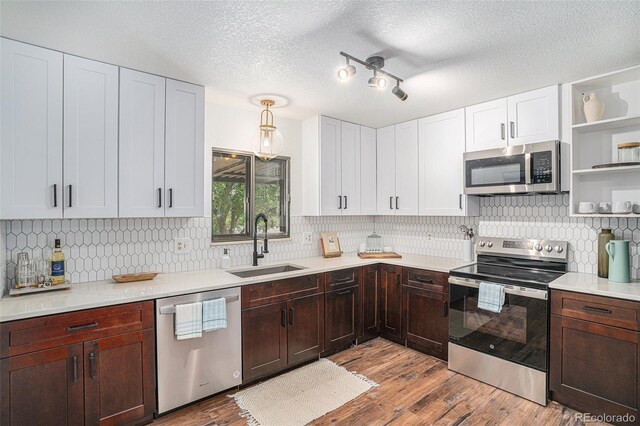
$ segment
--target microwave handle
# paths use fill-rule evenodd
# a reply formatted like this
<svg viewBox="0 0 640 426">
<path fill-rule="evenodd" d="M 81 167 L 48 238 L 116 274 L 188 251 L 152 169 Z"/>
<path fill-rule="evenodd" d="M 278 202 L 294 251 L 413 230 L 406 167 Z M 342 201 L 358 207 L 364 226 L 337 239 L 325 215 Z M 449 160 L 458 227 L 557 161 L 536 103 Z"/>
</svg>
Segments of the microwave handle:
<svg viewBox="0 0 640 426">
<path fill-rule="evenodd" d="M 528 185 L 532 184 L 532 171 L 531 164 L 532 160 L 531 153 L 526 153 L 525 156 L 525 184 Z"/>
</svg>

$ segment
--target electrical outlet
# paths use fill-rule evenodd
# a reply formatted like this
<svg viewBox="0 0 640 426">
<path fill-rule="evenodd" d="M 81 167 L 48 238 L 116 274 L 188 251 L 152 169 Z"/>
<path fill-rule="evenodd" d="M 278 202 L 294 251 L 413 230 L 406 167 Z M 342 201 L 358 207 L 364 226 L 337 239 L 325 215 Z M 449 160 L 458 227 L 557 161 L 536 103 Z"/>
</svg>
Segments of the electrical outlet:
<svg viewBox="0 0 640 426">
<path fill-rule="evenodd" d="M 191 252 L 192 244 L 192 240 L 189 238 L 175 238 L 174 240 L 173 238 L 174 246 L 174 253 L 179 254 L 186 254 Z"/>
<path fill-rule="evenodd" d="M 431 233 L 427 233 L 427 238 L 428 240 L 432 240 L 432 235 Z"/>
<path fill-rule="evenodd" d="M 312 233 L 310 232 L 303 232 L 303 244 L 308 245 L 308 244 L 312 244 Z"/>
</svg>

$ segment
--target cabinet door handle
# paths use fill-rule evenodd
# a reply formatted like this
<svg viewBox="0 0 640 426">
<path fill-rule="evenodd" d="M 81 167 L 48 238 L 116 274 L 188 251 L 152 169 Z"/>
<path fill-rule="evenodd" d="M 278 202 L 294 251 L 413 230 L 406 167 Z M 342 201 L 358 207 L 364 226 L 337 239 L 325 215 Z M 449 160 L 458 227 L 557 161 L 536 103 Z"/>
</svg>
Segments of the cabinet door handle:
<svg viewBox="0 0 640 426">
<path fill-rule="evenodd" d="M 505 123 L 501 123 L 501 139 L 504 140 L 505 140 Z"/>
<path fill-rule="evenodd" d="M 391 196 L 390 195 L 389 204 L 390 202 L 389 207 L 391 209 L 393 209 L 393 197 Z"/>
<path fill-rule="evenodd" d="M 444 301 L 443 302 L 443 317 L 447 317 L 448 315 L 448 301 L 446 300 Z"/>
<path fill-rule="evenodd" d="M 77 355 L 74 355 L 72 360 L 73 364 L 73 382 L 76 383 L 77 383 L 78 379 L 78 359 Z"/>
<path fill-rule="evenodd" d="M 283 309 L 281 311 L 281 325 L 282 327 L 286 327 L 286 311 L 287 310 Z"/>
<path fill-rule="evenodd" d="M 162 206 L 162 188 L 159 188 L 157 189 L 158 193 L 158 206 L 156 207 L 161 208 Z"/>
<path fill-rule="evenodd" d="M 95 378 L 95 356 L 93 352 L 91 352 L 89 356 L 90 372 L 90 378 L 93 379 Z"/>
<path fill-rule="evenodd" d="M 344 209 L 346 210 L 348 207 L 348 203 L 347 196 L 344 196 Z"/>
<path fill-rule="evenodd" d="M 172 208 L 173 206 L 173 191 L 171 187 L 169 190 L 169 206 L 167 207 Z"/>
<path fill-rule="evenodd" d="M 69 196 L 69 200 L 68 207 L 72 208 L 72 186 L 70 183 L 68 190 Z"/>
<path fill-rule="evenodd" d="M 338 209 L 342 209 L 342 198 L 339 194 L 338 199 L 339 202 Z"/>
<path fill-rule="evenodd" d="M 588 306 L 584 306 L 581 308 L 585 311 L 590 312 L 607 315 L 611 315 L 612 313 L 612 311 L 608 309 L 594 307 Z"/>
<path fill-rule="evenodd" d="M 396 196 L 396 206 L 395 208 L 396 210 L 399 209 L 399 196 Z"/>
<path fill-rule="evenodd" d="M 511 121 L 510 124 L 510 137 L 513 139 L 515 139 L 515 122 Z"/>
<path fill-rule="evenodd" d="M 98 322 L 93 322 L 93 323 L 76 326 L 71 326 L 67 328 L 67 331 L 70 332 L 74 332 L 86 329 L 94 328 L 98 326 L 99 325 Z"/>
<path fill-rule="evenodd" d="M 295 312 L 294 308 L 290 308 L 289 311 L 289 316 L 290 314 L 289 320 L 289 324 L 292 326 L 294 326 L 295 322 Z"/>
<path fill-rule="evenodd" d="M 461 210 L 463 209 L 462 204 L 462 194 L 459 194 L 459 209 Z"/>
<path fill-rule="evenodd" d="M 400 286 L 400 274 L 396 274 L 396 285 L 399 286 Z"/>
<path fill-rule="evenodd" d="M 53 184 L 53 206 L 54 208 L 57 207 L 57 184 Z"/>
</svg>

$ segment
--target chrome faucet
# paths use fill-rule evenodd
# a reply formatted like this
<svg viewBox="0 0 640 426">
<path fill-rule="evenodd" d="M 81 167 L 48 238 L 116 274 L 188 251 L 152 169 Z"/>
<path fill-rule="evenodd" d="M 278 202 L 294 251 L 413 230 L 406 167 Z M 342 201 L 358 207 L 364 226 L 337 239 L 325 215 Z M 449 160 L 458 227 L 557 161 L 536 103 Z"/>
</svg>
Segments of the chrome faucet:
<svg viewBox="0 0 640 426">
<path fill-rule="evenodd" d="M 268 224 L 268 220 L 265 214 L 261 213 L 256 216 L 255 222 L 253 244 L 254 247 L 253 252 L 253 266 L 258 266 L 258 259 L 264 258 L 264 253 L 268 253 L 268 240 L 267 236 Z M 265 226 L 264 239 L 264 244 L 261 250 L 260 254 L 258 254 L 257 249 L 257 245 L 258 223 L 261 218 L 264 222 Z"/>
</svg>

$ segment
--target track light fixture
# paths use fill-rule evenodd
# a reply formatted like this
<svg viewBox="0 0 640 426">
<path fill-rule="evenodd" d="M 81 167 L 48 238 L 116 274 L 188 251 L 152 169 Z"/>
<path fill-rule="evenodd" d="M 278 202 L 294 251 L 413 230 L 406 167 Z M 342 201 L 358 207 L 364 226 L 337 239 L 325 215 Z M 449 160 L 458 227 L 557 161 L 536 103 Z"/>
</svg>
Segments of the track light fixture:
<svg viewBox="0 0 640 426">
<path fill-rule="evenodd" d="M 355 66 L 349 64 L 349 58 L 346 58 L 346 66 L 338 70 L 338 78 L 343 81 L 351 78 L 355 75 L 356 71 L 356 70 Z"/>
<path fill-rule="evenodd" d="M 408 98 L 408 94 L 400 88 L 400 83 L 404 81 L 400 78 L 392 74 L 382 70 L 384 66 L 384 58 L 380 56 L 372 56 L 363 61 L 344 52 L 339 53 L 346 58 L 346 66 L 338 70 L 338 78 L 343 81 L 352 78 L 356 72 L 356 67 L 350 64 L 350 60 L 351 60 L 362 65 L 366 68 L 373 71 L 373 76 L 368 81 L 368 86 L 380 90 L 386 89 L 387 81 L 385 77 L 379 77 L 378 73 L 382 74 L 396 81 L 396 84 L 392 90 L 392 92 L 396 97 L 402 101 L 404 101 Z"/>
<path fill-rule="evenodd" d="M 402 101 L 406 101 L 408 97 L 408 95 L 405 91 L 401 89 L 399 85 L 400 81 L 396 80 L 396 84 L 392 90 L 392 92 L 396 97 Z"/>
</svg>

